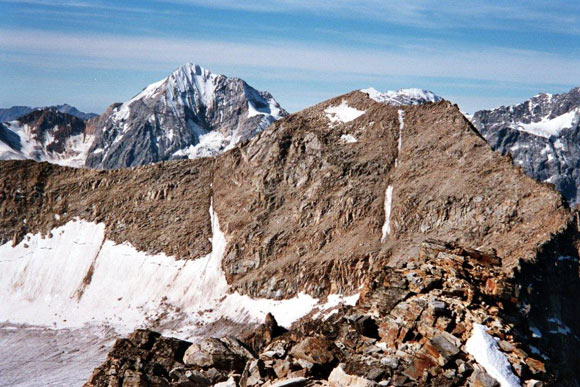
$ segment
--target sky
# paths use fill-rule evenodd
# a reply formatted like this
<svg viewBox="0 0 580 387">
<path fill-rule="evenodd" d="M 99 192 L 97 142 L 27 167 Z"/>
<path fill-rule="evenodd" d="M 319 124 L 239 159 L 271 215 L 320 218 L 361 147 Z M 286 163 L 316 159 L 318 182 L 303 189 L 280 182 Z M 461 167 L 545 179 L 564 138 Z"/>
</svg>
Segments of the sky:
<svg viewBox="0 0 580 387">
<path fill-rule="evenodd" d="M 269 90 L 286 110 L 294 112 L 335 96 L 357 89 L 372 87 L 382 91 L 411 87 L 426 88 L 459 105 L 463 111 L 468 112 L 521 102 L 540 92 L 562 93 L 580 84 L 580 2 L 576 0 L 444 1 L 411 0 L 401 1 L 375 0 L 146 0 L 137 1 L 85 0 L 0 0 L 0 108 L 16 105 L 41 106 L 68 103 L 84 111 L 101 113 L 113 102 L 128 100 L 148 85 L 165 77 L 179 66 L 188 62 L 198 64 L 216 73 L 242 78 L 258 90 Z"/>
</svg>

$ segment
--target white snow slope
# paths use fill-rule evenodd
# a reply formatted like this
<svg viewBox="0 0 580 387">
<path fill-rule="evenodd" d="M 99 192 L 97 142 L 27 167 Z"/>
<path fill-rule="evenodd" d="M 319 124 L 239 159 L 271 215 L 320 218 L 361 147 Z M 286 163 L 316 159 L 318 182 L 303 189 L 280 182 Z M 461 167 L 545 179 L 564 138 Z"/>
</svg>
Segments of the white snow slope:
<svg viewBox="0 0 580 387">
<path fill-rule="evenodd" d="M 230 293 L 221 264 L 227 241 L 220 229 L 218 218 L 210 206 L 212 225 L 212 253 L 195 260 L 177 260 L 164 254 L 152 255 L 138 251 L 128 243 L 117 244 L 105 239 L 105 225 L 78 220 L 72 221 L 52 231 L 52 238 L 30 235 L 14 248 L 10 243 L 0 246 L 0 323 L 7 325 L 24 324 L 51 328 L 57 330 L 68 329 L 92 331 L 110 327 L 120 334 L 126 334 L 138 327 L 151 327 L 164 334 L 194 341 L 204 334 L 204 328 L 215 322 L 229 320 L 234 323 L 261 323 L 268 312 L 272 313 L 280 324 L 287 327 L 293 322 L 313 310 L 325 311 L 330 307 L 303 293 L 289 300 L 254 299 L 237 293 Z M 328 300 L 335 304 L 340 302 L 351 303 L 357 298 L 345 298 L 341 295 L 331 295 Z M 52 357 L 46 362 L 55 361 L 54 367 L 62 372 L 59 357 Z M 103 360 L 96 355 L 92 368 Z M 47 362 L 29 367 L 48 367 Z M 0 346 L 5 337 L 0 330 Z M 77 366 L 70 359 L 71 370 Z M 0 366 L 0 386 L 3 371 Z M 17 328 L 22 335 L 25 328 Z M 88 338 L 88 345 L 96 340 Z M 62 380 L 66 385 L 71 380 Z"/>
<path fill-rule="evenodd" d="M 484 368 L 489 375 L 495 379 L 503 387 L 519 387 L 521 384 L 519 378 L 512 372 L 510 364 L 505 355 L 501 352 L 495 339 L 487 333 L 486 328 L 482 325 L 478 324 L 474 324 L 473 328 L 472 335 L 468 340 L 465 346 L 467 352 L 474 357 L 477 362 Z"/>
<path fill-rule="evenodd" d="M 332 125 L 350 122 L 364 114 L 365 112 L 349 106 L 346 100 L 342 100 L 341 104 L 336 106 L 332 106 L 325 109 L 326 116 Z"/>
<path fill-rule="evenodd" d="M 558 136 L 563 129 L 576 127 L 580 119 L 580 109 L 575 109 L 554 118 L 544 117 L 539 122 L 524 123 L 518 122 L 514 122 L 512 126 L 515 129 L 529 133 L 538 136 L 548 138 L 552 136 Z"/>
</svg>

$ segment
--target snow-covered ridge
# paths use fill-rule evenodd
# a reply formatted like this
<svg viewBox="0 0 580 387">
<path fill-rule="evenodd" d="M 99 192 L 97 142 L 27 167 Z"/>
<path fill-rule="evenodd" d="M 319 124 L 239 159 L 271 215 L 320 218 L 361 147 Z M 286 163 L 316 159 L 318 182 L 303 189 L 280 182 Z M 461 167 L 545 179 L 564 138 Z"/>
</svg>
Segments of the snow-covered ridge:
<svg viewBox="0 0 580 387">
<path fill-rule="evenodd" d="M 380 92 L 371 87 L 360 91 L 368 94 L 370 98 L 378 102 L 396 106 L 411 105 L 417 105 L 425 103 L 442 101 L 444 99 L 430 91 L 416 88 L 401 89 L 394 91 Z"/>
<path fill-rule="evenodd" d="M 103 150 L 98 153 L 92 151 L 87 160 L 87 166 L 95 168 L 119 168 L 178 158 L 195 158 L 213 156 L 228 150 L 259 133 L 275 121 L 287 115 L 270 93 L 254 89 L 241 79 L 213 73 L 209 70 L 197 65 L 189 63 L 178 68 L 165 78 L 148 86 L 127 102 L 112 107 L 101 119 L 101 125 L 104 135 L 94 144 L 94 150 Z"/>
<path fill-rule="evenodd" d="M 320 301 L 304 293 L 287 300 L 254 299 L 237 293 L 230 293 L 221 264 L 226 247 L 226 239 L 219 226 L 217 215 L 210 207 L 213 234 L 211 253 L 196 260 L 177 260 L 162 254 L 152 255 L 138 251 L 129 243 L 117 244 L 105 238 L 105 225 L 78 220 L 72 221 L 52 231 L 52 238 L 44 238 L 39 235 L 29 235 L 14 248 L 8 243 L 0 247 L 0 321 L 63 328 L 80 328 L 87 324 L 112 326 L 121 333 L 126 333 L 138 327 L 153 327 L 167 334 L 186 339 L 195 339 L 197 332 L 205 325 L 225 318 L 238 323 L 261 323 L 268 312 L 272 313 L 282 326 L 286 326 L 313 310 Z M 341 295 L 329 299 L 336 303 L 343 299 Z M 329 305 L 322 305 L 319 309 L 325 309 Z"/>
</svg>

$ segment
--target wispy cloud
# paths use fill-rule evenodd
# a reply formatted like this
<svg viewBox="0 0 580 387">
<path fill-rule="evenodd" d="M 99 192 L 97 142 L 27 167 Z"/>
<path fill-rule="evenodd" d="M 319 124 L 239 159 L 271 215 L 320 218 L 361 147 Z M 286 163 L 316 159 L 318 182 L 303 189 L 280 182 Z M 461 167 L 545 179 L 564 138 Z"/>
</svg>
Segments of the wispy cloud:
<svg viewBox="0 0 580 387">
<path fill-rule="evenodd" d="M 263 42 L 258 40 L 245 43 L 188 39 L 153 38 L 126 36 L 75 34 L 28 30 L 21 31 L 1 30 L 0 50 L 5 51 L 4 61 L 21 60 L 34 62 L 40 58 L 39 66 L 107 68 L 112 69 L 161 69 L 191 61 L 210 66 L 239 66 L 286 69 L 339 74 L 357 74 L 399 76 L 447 77 L 519 82 L 576 83 L 580 78 L 580 59 L 542 52 L 489 47 L 485 49 L 434 49 L 428 46 L 399 47 L 395 50 L 362 49 L 283 42 Z"/>
<path fill-rule="evenodd" d="M 512 0 L 508 2 L 449 0 L 411 0 L 401 1 L 379 0 L 279 0 L 264 1 L 256 0 L 213 0 L 209 2 L 202 0 L 160 0 L 166 3 L 267 13 L 294 12 L 313 12 L 325 15 L 346 18 L 359 18 L 379 20 L 410 26 L 441 29 L 463 27 L 497 29 L 513 29 L 515 21 L 521 26 L 525 25 L 532 26 L 536 29 L 547 30 L 569 34 L 577 34 L 580 30 L 578 26 L 580 3 L 567 0 Z"/>
</svg>

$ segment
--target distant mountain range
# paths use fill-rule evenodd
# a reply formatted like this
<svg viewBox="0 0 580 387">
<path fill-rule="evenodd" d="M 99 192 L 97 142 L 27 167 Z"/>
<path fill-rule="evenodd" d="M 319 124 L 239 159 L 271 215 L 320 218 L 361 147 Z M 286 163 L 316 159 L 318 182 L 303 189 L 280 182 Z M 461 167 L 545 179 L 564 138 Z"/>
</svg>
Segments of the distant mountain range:
<svg viewBox="0 0 580 387">
<path fill-rule="evenodd" d="M 0 146 L 0 159 L 30 159 L 77 167 L 101 169 L 115 169 L 175 159 L 215 156 L 253 137 L 277 120 L 288 115 L 269 92 L 254 89 L 241 79 L 212 73 L 198 65 L 186 64 L 177 69 L 164 79 L 148 86 L 126 103 L 113 103 L 101 116 L 91 113 L 85 113 L 67 104 L 43 108 L 20 106 L 0 110 Z M 566 93 L 553 95 L 541 93 L 520 104 L 479 111 L 468 117 L 494 150 L 506 154 L 529 175 L 542 182 L 553 183 L 572 205 L 580 201 L 580 136 L 579 132 L 580 88 L 575 88 Z M 382 92 L 370 88 L 360 90 L 376 101 L 395 106 L 415 105 L 444 100 L 430 91 L 419 89 L 404 89 Z"/>
<path fill-rule="evenodd" d="M 126 103 L 114 103 L 100 116 L 90 113 L 83 113 L 68 104 L 45 108 L 16 107 L 2 110 L 2 120 L 5 124 L 0 124 L 0 159 L 29 159 L 71 166 L 101 169 L 112 169 L 143 165 L 166 160 L 215 156 L 255 136 L 277 120 L 288 115 L 269 92 L 256 90 L 241 79 L 212 73 L 198 65 L 187 64 L 177 69 L 164 79 L 148 86 Z M 417 89 L 404 89 L 382 93 L 372 89 L 362 90 L 376 101 L 397 106 L 436 102 L 443 99 L 429 91 Z M 73 120 L 71 116 L 82 119 Z"/>
<path fill-rule="evenodd" d="M 98 117 L 98 114 L 81 112 L 76 108 L 70 105 L 66 104 L 44 107 L 14 106 L 8 108 L 0 108 L 0 122 L 6 122 L 16 120 L 32 112 L 37 110 L 48 109 L 52 109 L 58 111 L 62 113 L 66 113 L 85 120 L 93 118 Z"/>
<path fill-rule="evenodd" d="M 579 130 L 580 114 L 580 87 L 571 89 L 568 93 L 556 94 L 541 93 L 517 105 L 504 106 L 491 110 L 478 111 L 473 116 L 472 121 L 494 150 L 511 156 L 515 164 L 521 166 L 527 174 L 539 181 L 551 183 L 573 204 L 580 202 L 580 134 Z"/>
<path fill-rule="evenodd" d="M 185 64 L 161 81 L 151 84 L 129 101 L 112 104 L 102 116 L 87 115 L 68 105 L 38 109 L 25 107 L 16 107 L 4 110 L 2 121 L 9 121 L 0 125 L 0 159 L 30 159 L 78 167 L 109 169 L 142 165 L 165 160 L 211 156 L 218 154 L 256 135 L 278 119 L 288 114 L 275 100 L 270 93 L 254 89 L 241 79 L 215 74 L 197 65 Z M 74 121 L 70 117 L 89 118 L 86 122 Z M 54 146 L 54 141 L 58 141 L 62 146 Z"/>
</svg>

